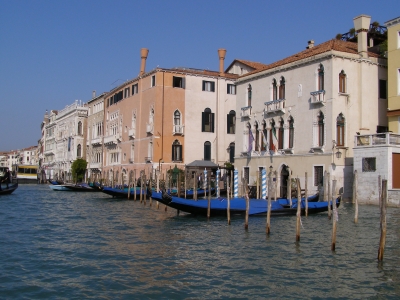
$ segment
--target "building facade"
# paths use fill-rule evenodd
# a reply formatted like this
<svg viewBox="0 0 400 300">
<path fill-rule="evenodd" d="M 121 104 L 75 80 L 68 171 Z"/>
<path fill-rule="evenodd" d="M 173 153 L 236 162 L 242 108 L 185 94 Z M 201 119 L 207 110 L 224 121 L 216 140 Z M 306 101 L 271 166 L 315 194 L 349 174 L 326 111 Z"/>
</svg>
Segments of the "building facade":
<svg viewBox="0 0 400 300">
<path fill-rule="evenodd" d="M 379 81 L 387 81 L 387 60 L 370 51 L 367 40 L 370 18 L 364 15 L 353 19 L 358 35 L 358 43 L 340 40 L 331 40 L 315 46 L 313 41 L 309 42 L 305 50 L 287 58 L 241 76 L 237 82 L 237 104 L 236 111 L 240 112 L 236 137 L 235 166 L 250 185 L 255 185 L 259 179 L 257 175 L 262 168 L 277 172 L 278 196 L 286 197 L 289 172 L 293 178 L 299 177 L 303 188 L 307 172 L 307 185 L 309 191 L 317 191 L 326 170 L 331 174 L 331 179 L 336 179 L 338 190 L 346 198 L 352 198 L 353 158 L 354 135 L 375 133 L 387 127 L 386 109 L 387 101 L 379 92 Z"/>
</svg>

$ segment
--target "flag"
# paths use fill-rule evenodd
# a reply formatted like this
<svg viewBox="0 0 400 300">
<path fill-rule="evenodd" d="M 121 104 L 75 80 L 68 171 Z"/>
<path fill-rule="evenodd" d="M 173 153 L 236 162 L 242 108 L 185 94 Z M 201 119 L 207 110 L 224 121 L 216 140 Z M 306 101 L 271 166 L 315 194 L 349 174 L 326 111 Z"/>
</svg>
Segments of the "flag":
<svg viewBox="0 0 400 300">
<path fill-rule="evenodd" d="M 275 127 L 272 127 L 271 132 L 272 136 L 273 144 L 271 148 L 274 152 L 276 152 L 278 148 L 278 139 L 276 133 L 276 131 Z"/>
<path fill-rule="evenodd" d="M 251 152 L 253 147 L 252 147 L 253 145 L 254 137 L 251 129 L 249 129 L 249 145 L 248 150 L 249 154 Z"/>
</svg>

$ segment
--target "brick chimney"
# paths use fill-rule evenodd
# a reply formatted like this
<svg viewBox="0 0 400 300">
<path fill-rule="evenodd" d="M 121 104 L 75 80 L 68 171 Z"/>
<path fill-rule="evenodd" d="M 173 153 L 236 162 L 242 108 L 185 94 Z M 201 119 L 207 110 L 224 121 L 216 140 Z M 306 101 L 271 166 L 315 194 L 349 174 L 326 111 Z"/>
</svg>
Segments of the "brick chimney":
<svg viewBox="0 0 400 300">
<path fill-rule="evenodd" d="M 305 48 L 308 49 L 315 47 L 314 46 L 314 40 L 309 40 L 308 42 L 308 46 Z"/>
<path fill-rule="evenodd" d="M 219 65 L 219 75 L 223 75 L 224 73 L 224 58 L 225 60 L 226 50 L 224 49 L 218 49 L 219 61 L 220 62 Z"/>
<path fill-rule="evenodd" d="M 147 48 L 142 48 L 141 51 L 141 66 L 139 75 L 143 75 L 145 72 L 146 61 L 149 51 Z"/>
<path fill-rule="evenodd" d="M 354 25 L 355 30 L 357 34 L 358 44 L 358 51 L 359 55 L 363 58 L 368 58 L 368 57 L 367 34 L 369 30 L 371 17 L 367 15 L 361 15 L 353 19 Z"/>
</svg>

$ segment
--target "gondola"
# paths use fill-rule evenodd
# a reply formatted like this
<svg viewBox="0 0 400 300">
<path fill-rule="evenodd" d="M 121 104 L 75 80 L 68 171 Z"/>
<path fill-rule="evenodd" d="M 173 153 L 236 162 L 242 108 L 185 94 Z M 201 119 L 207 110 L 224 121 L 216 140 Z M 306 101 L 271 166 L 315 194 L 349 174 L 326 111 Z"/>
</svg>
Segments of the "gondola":
<svg viewBox="0 0 400 300">
<path fill-rule="evenodd" d="M 104 193 L 117 198 L 127 198 L 128 196 L 128 188 L 125 187 L 124 189 L 108 187 L 104 187 L 100 190 Z M 140 196 L 140 188 L 136 187 L 137 188 L 130 188 L 130 196 L 132 200 L 134 196 L 135 195 Z M 146 189 L 143 189 L 142 191 L 142 195 L 146 195 Z"/>
<path fill-rule="evenodd" d="M 13 193 L 18 187 L 18 181 L 17 183 L 11 184 L 10 183 L 8 188 L 3 186 L 1 186 L 0 195 L 7 195 Z"/>
<path fill-rule="evenodd" d="M 160 198 L 160 193 L 152 192 L 152 198 L 166 205 L 181 211 L 197 215 L 207 215 L 208 207 L 208 199 L 190 200 L 173 196 L 163 191 Z M 271 200 L 271 216 L 286 215 L 295 215 L 297 212 L 297 206 L 298 202 L 296 198 L 293 198 L 291 207 L 286 199 Z M 226 216 L 227 212 L 227 198 L 219 197 L 217 198 L 210 199 L 210 212 L 211 216 Z M 268 211 L 268 201 L 264 199 L 249 199 L 249 215 L 265 215 Z M 243 198 L 234 198 L 230 200 L 230 213 L 233 215 L 237 214 L 244 215 L 246 211 L 246 200 Z M 312 214 L 327 211 L 328 209 L 328 202 L 310 202 L 308 204 L 308 214 Z M 303 214 L 305 210 L 305 201 L 303 197 L 301 201 L 301 210 Z M 336 199 L 336 204 L 340 205 L 340 197 Z"/>
</svg>

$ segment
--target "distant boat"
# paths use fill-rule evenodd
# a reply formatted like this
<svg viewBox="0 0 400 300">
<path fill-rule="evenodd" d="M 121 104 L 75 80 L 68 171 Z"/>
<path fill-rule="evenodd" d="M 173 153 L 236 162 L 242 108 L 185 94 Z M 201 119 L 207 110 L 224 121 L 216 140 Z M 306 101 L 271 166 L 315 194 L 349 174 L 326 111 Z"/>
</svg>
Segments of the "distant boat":
<svg viewBox="0 0 400 300">
<path fill-rule="evenodd" d="M 128 196 L 128 189 L 126 186 L 124 189 L 108 187 L 103 187 L 101 191 L 104 193 L 114 197 L 121 198 L 127 198 Z M 132 187 L 130 190 L 130 197 L 133 197 L 135 194 L 135 192 L 137 196 L 140 196 L 140 188 L 137 187 L 135 188 Z M 147 192 L 145 187 L 142 191 L 142 195 L 146 195 Z"/>
<path fill-rule="evenodd" d="M 13 193 L 18 187 L 18 181 L 17 183 L 11 184 L 10 183 L 8 188 L 5 186 L 1 186 L 0 195 L 5 195 Z"/>
<path fill-rule="evenodd" d="M 172 196 L 165 192 L 161 194 L 153 192 L 152 194 L 152 198 L 166 205 L 181 211 L 198 215 L 207 215 L 208 207 L 208 199 L 190 200 Z M 291 207 L 288 199 L 279 199 L 271 201 L 271 215 L 277 216 L 280 215 L 295 215 L 297 212 L 297 206 L 298 202 L 296 198 L 293 198 Z M 210 212 L 211 216 L 227 216 L 227 198 L 218 197 L 210 200 Z M 249 199 L 249 215 L 265 215 L 268 211 L 268 201 L 264 199 Z M 243 198 L 234 198 L 230 200 L 230 213 L 233 215 L 237 214 L 244 215 L 246 211 L 246 200 Z M 308 199 L 312 200 L 308 202 L 308 214 L 312 214 L 327 211 L 328 209 L 328 202 L 313 202 L 316 196 L 315 195 Z M 304 197 L 301 201 L 301 210 L 303 214 L 305 210 L 305 201 Z M 336 201 L 338 206 L 340 203 L 340 196 Z"/>
<path fill-rule="evenodd" d="M 54 190 L 55 191 L 73 191 L 67 187 L 69 186 L 67 185 L 60 184 L 58 185 L 49 185 L 50 189 Z"/>
</svg>

